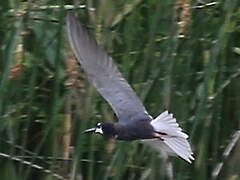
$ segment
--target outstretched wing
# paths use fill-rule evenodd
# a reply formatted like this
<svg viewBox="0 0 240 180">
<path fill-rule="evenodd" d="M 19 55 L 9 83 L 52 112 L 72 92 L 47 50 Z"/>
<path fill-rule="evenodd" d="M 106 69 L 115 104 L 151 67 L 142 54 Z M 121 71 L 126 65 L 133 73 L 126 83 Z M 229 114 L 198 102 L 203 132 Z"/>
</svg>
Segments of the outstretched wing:
<svg viewBox="0 0 240 180">
<path fill-rule="evenodd" d="M 94 38 L 91 37 L 85 28 L 74 15 L 72 12 L 67 15 L 67 32 L 69 41 L 72 48 L 78 61 L 79 61 L 88 77 L 89 81 L 93 84 L 100 93 L 108 102 L 111 106 L 115 112 L 119 119 L 120 123 L 126 123 L 131 120 L 144 119 L 151 119 L 141 102 L 134 92 L 130 86 L 122 76 L 117 67 L 113 62 L 112 58 L 109 56 L 107 54 L 102 47 L 98 46 Z"/>
</svg>

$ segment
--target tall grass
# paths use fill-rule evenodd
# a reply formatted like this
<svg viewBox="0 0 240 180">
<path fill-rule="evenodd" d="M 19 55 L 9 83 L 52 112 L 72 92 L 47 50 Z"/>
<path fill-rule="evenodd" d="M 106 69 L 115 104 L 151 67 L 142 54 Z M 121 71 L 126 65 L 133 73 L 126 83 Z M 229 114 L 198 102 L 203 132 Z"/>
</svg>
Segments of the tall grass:
<svg viewBox="0 0 240 180">
<path fill-rule="evenodd" d="M 228 0 L 206 4 L 180 0 L 176 1 L 108 1 L 88 1 L 83 5 L 75 3 L 75 7 L 64 5 L 74 4 L 70 1 L 18 1 L 4 1 L 0 6 L 0 122 L 0 179 L 82 179 L 95 180 L 148 179 L 152 180 L 159 179 L 240 179 L 240 173 L 240 148 L 240 120 L 240 84 L 240 43 L 239 25 L 240 13 L 240 2 Z M 117 120 L 111 108 L 87 80 L 80 66 L 76 63 L 66 38 L 65 23 L 65 16 L 68 9 L 74 9 L 79 15 L 82 22 L 86 24 L 92 34 L 114 59 L 120 70 L 142 100 L 150 114 L 155 117 L 166 108 L 173 113 L 185 131 L 189 134 L 196 160 L 190 165 L 177 157 L 164 157 L 151 149 L 136 142 L 126 142 L 116 141 L 96 135 L 83 135 L 82 130 L 103 121 L 109 121 L 113 122 Z"/>
</svg>

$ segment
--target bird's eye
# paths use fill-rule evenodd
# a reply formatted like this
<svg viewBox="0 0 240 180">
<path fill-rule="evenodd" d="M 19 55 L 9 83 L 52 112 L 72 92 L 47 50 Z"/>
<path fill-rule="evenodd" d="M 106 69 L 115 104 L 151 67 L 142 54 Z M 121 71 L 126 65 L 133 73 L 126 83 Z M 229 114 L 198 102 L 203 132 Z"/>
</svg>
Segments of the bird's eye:
<svg viewBox="0 0 240 180">
<path fill-rule="evenodd" d="M 101 127 L 101 123 L 97 123 L 97 127 L 100 128 Z"/>
</svg>

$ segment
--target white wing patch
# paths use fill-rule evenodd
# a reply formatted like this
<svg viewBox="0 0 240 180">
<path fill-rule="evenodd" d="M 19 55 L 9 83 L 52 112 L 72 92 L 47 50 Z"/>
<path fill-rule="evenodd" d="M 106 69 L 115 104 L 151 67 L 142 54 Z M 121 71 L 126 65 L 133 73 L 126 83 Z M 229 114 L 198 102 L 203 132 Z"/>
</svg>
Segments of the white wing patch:
<svg viewBox="0 0 240 180">
<path fill-rule="evenodd" d="M 192 160 L 194 160 L 193 153 L 190 146 L 189 142 L 187 141 L 188 135 L 183 132 L 179 125 L 176 121 L 172 114 L 167 111 L 162 112 L 157 118 L 151 121 L 151 125 L 152 125 L 155 131 L 156 135 L 156 137 L 158 137 L 174 152 L 179 156 L 188 162 L 191 163 Z"/>
<path fill-rule="evenodd" d="M 179 125 L 176 121 L 176 120 L 173 116 L 173 114 L 169 114 L 168 111 L 164 111 L 164 112 L 160 114 L 157 118 L 151 121 L 151 124 L 156 132 L 165 133 L 170 136 L 178 136 L 184 138 L 188 138 L 188 135 L 181 131 L 183 130 L 179 127 Z"/>
</svg>

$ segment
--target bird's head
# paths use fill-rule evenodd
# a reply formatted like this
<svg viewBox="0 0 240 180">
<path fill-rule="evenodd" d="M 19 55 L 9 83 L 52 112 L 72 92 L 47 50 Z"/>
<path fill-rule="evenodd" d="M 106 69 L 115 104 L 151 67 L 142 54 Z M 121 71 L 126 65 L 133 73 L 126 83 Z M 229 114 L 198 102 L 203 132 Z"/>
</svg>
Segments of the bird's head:
<svg viewBox="0 0 240 180">
<path fill-rule="evenodd" d="M 109 136 L 115 137 L 117 133 L 116 134 L 116 130 L 113 123 L 97 123 L 97 125 L 93 128 L 88 129 L 83 132 L 84 133 L 95 133 L 104 135 Z"/>
</svg>

